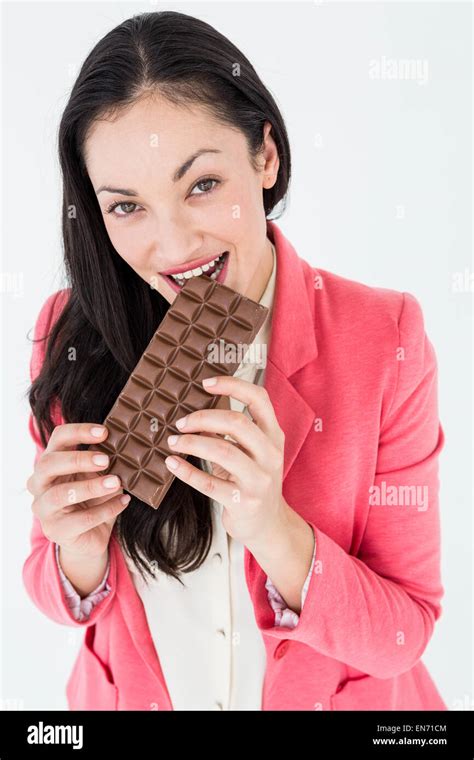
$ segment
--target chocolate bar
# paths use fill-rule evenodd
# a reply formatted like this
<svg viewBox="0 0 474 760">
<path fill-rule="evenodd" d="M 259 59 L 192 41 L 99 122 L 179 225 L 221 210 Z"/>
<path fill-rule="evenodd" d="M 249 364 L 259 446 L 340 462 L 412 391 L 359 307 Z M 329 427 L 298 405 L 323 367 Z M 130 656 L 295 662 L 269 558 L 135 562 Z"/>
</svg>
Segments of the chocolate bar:
<svg viewBox="0 0 474 760">
<path fill-rule="evenodd" d="M 153 508 L 158 508 L 176 476 L 165 465 L 164 459 L 174 452 L 168 447 L 167 439 L 170 434 L 181 432 L 174 425 L 176 420 L 198 409 L 214 408 L 221 400 L 221 396 L 208 394 L 201 384 L 203 379 L 219 374 L 233 375 L 242 361 L 242 350 L 251 344 L 269 312 L 267 308 L 204 275 L 187 279 L 180 292 L 170 307 L 103 423 L 110 433 L 103 443 L 90 445 L 88 449 L 107 453 L 110 458 L 109 467 L 100 474 L 115 474 L 120 477 L 124 491 L 134 495 Z M 188 454 L 180 453 L 181 458 L 187 459 Z"/>
</svg>

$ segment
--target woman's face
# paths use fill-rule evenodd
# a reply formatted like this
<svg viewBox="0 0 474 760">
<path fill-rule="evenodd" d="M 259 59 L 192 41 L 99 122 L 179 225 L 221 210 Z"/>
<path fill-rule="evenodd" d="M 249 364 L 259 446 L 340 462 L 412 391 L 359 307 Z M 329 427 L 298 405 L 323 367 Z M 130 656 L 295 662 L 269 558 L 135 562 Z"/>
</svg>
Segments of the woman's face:
<svg viewBox="0 0 474 760">
<path fill-rule="evenodd" d="M 267 121 L 264 130 L 265 144 L 257 171 L 251 166 L 245 137 L 241 132 L 218 124 L 200 108 L 181 108 L 159 97 L 140 100 L 114 121 L 96 121 L 86 139 L 85 160 L 90 179 L 95 190 L 108 235 L 116 251 L 140 277 L 172 303 L 185 279 L 181 278 L 181 283 L 168 275 L 188 272 L 226 253 L 217 263 L 205 270 L 208 276 L 218 267 L 217 279 L 243 295 L 259 301 L 272 270 L 272 251 L 266 232 L 266 220 L 263 205 L 263 188 L 270 188 L 276 181 L 279 163 L 276 147 Z M 194 276 L 202 275 L 202 269 L 194 272 Z"/>
</svg>

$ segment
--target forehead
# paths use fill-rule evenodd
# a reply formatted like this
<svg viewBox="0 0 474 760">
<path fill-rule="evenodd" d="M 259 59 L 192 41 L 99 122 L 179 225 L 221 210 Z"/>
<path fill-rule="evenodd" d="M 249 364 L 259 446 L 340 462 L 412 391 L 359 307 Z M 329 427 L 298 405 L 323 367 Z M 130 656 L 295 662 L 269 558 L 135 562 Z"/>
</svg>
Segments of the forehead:
<svg viewBox="0 0 474 760">
<path fill-rule="evenodd" d="M 137 171 L 159 167 L 162 174 L 170 176 L 180 162 L 184 160 L 197 149 L 207 146 L 222 150 L 224 156 L 242 147 L 243 135 L 227 126 L 220 124 L 205 110 L 197 105 L 183 107 L 173 104 L 162 98 L 154 97 L 141 100 L 110 118 L 95 121 L 88 131 L 85 143 L 85 160 L 91 178 L 100 181 L 108 181 L 110 177 L 101 177 L 104 167 L 119 167 L 125 176 L 136 176 Z M 208 158 L 212 160 L 213 156 L 209 153 Z"/>
</svg>

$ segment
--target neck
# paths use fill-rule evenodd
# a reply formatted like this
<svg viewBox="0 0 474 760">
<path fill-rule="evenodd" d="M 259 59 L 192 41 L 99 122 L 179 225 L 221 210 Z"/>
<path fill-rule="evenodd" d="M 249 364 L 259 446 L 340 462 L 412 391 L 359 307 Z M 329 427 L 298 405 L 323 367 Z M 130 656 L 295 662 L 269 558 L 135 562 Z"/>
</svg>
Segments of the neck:
<svg viewBox="0 0 474 760">
<path fill-rule="evenodd" d="M 247 294 L 248 297 L 257 302 L 259 302 L 267 286 L 273 270 L 273 255 L 272 244 L 270 240 L 266 237 L 265 250 L 265 254 L 258 273 L 259 275 L 252 283 Z"/>
</svg>

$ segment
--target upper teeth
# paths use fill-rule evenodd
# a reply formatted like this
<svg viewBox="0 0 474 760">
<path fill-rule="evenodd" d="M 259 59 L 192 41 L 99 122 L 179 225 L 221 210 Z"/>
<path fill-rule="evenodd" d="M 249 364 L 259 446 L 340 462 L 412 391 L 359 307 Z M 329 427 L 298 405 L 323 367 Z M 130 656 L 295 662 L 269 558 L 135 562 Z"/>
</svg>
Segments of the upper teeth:
<svg viewBox="0 0 474 760">
<path fill-rule="evenodd" d="M 209 270 L 211 268 L 218 262 L 220 262 L 224 254 L 220 255 L 211 261 L 201 266 L 178 274 L 174 274 L 170 275 L 179 284 L 183 284 L 184 280 L 194 276 L 198 276 Z M 212 273 L 211 277 L 215 278 L 216 273 Z"/>
</svg>

